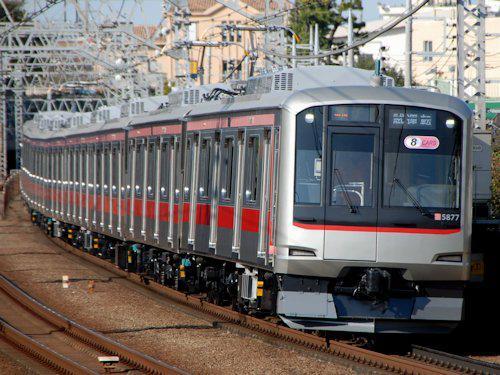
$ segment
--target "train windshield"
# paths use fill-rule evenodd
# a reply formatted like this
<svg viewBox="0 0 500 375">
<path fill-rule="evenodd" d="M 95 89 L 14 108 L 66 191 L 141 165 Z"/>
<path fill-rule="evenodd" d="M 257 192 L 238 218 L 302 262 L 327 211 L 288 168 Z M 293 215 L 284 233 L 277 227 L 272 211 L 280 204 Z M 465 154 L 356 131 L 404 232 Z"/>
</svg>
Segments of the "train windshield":
<svg viewBox="0 0 500 375">
<path fill-rule="evenodd" d="M 460 205 L 460 191 L 459 187 L 461 163 L 461 122 L 457 117 L 447 112 L 406 106 L 387 106 L 385 113 L 383 203 L 384 207 L 404 207 L 457 209 Z"/>
</svg>

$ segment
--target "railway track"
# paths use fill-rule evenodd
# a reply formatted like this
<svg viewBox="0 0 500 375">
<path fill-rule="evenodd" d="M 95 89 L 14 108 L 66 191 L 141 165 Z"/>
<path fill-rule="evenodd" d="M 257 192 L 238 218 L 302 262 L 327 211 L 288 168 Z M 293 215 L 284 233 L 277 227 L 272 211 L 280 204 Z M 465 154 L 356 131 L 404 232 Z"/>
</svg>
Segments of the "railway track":
<svg viewBox="0 0 500 375">
<path fill-rule="evenodd" d="M 495 375 L 500 374 L 500 365 L 493 363 L 486 362 L 454 354 L 444 352 L 436 349 L 413 345 L 409 356 L 413 359 L 430 364 L 431 364 L 455 371 L 469 374 L 488 375 Z"/>
<path fill-rule="evenodd" d="M 206 301 L 200 296 L 188 295 L 144 278 L 136 274 L 123 271 L 110 262 L 77 249 L 60 239 L 49 237 L 59 247 L 75 255 L 116 275 L 157 293 L 175 302 L 215 317 L 221 321 L 218 325 L 223 326 L 228 323 L 235 327 L 243 328 L 245 335 L 249 330 L 256 334 L 277 339 L 287 344 L 312 350 L 327 356 L 332 355 L 362 366 L 367 366 L 383 372 L 388 372 L 406 374 L 455 374 L 455 371 L 430 363 L 408 357 L 389 355 L 354 346 L 341 342 L 330 340 L 314 335 L 299 331 L 271 322 L 260 319 L 234 311 L 225 307 L 215 305 Z"/>
<path fill-rule="evenodd" d="M 101 334 L 84 327 L 48 308 L 27 294 L 4 276 L 0 275 L 0 338 L 7 341 L 22 352 L 42 363 L 56 372 L 67 374 L 98 374 L 106 370 L 98 360 L 98 356 L 115 356 L 120 359 L 114 366 L 113 372 L 136 374 L 142 373 L 157 374 L 178 374 L 183 372 L 176 368 L 125 346 Z"/>
</svg>

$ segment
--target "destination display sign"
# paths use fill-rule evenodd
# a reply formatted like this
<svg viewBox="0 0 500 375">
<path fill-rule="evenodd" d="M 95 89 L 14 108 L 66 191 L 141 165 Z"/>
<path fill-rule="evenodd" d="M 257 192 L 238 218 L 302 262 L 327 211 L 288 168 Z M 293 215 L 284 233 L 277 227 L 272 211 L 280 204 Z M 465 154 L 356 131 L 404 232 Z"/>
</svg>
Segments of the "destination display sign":
<svg viewBox="0 0 500 375">
<path fill-rule="evenodd" d="M 427 109 L 412 109 L 401 107 L 403 108 L 394 108 L 389 110 L 389 124 L 390 128 L 395 128 L 399 129 L 402 127 L 405 129 L 411 129 L 432 130 L 436 129 L 436 111 Z"/>
</svg>

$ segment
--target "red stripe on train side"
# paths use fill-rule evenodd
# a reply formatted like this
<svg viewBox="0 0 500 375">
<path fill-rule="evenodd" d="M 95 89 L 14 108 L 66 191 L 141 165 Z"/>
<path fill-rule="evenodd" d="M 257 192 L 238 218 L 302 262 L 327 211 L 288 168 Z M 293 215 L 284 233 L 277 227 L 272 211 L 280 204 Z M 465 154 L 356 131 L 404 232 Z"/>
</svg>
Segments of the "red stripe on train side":
<svg viewBox="0 0 500 375">
<path fill-rule="evenodd" d="M 169 220 L 169 203 L 167 202 L 161 202 L 160 200 L 159 212 L 159 216 L 160 222 L 168 222 Z"/>
<path fill-rule="evenodd" d="M 210 224 L 210 218 L 211 208 L 210 204 L 197 204 L 196 217 L 196 224 L 199 225 L 204 225 L 209 226 Z"/>
<path fill-rule="evenodd" d="M 189 222 L 190 212 L 190 203 L 183 203 L 183 220 L 182 218 L 183 223 L 185 223 Z"/>
<path fill-rule="evenodd" d="M 155 201 L 153 200 L 147 200 L 146 203 L 146 217 L 149 219 L 154 219 L 155 215 Z"/>
<path fill-rule="evenodd" d="M 174 204 L 174 208 L 173 219 L 174 224 L 178 224 L 179 222 L 179 204 Z"/>
<path fill-rule="evenodd" d="M 142 199 L 136 198 L 134 200 L 134 216 L 142 216 Z"/>
<path fill-rule="evenodd" d="M 218 227 L 230 229 L 233 229 L 234 225 L 234 207 L 232 206 L 218 206 Z"/>
<path fill-rule="evenodd" d="M 387 227 L 378 227 L 356 226 L 330 225 L 325 225 L 307 224 L 295 222 L 294 221 L 293 225 L 304 229 L 317 230 L 345 231 L 364 232 L 398 233 L 419 234 L 432 234 L 443 235 L 459 233 L 462 230 L 458 229 L 420 228 L 409 228 Z"/>
<path fill-rule="evenodd" d="M 96 194 L 95 209 L 97 213 L 97 214 L 95 215 L 100 217 L 100 213 L 102 209 L 102 198 L 101 194 Z"/>
<path fill-rule="evenodd" d="M 118 216 L 118 198 L 116 198 L 112 197 L 111 200 L 112 211 L 112 215 Z"/>
<path fill-rule="evenodd" d="M 259 232 L 259 226 L 260 210 L 256 209 L 244 208 L 242 210 L 242 226 L 241 224 L 242 231 L 257 233 Z"/>
</svg>

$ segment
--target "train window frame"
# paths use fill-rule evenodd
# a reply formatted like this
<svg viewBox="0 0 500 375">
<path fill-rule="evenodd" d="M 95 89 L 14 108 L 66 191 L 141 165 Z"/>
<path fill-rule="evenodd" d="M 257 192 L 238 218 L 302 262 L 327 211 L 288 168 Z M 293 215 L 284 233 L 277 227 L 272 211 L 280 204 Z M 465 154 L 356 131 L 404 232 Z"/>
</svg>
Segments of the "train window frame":
<svg viewBox="0 0 500 375">
<path fill-rule="evenodd" d="M 194 159 L 193 161 L 195 146 L 196 148 L 196 140 L 194 134 L 189 134 L 186 140 L 185 145 L 184 177 L 184 181 L 182 183 L 182 190 L 181 194 L 184 202 L 188 202 L 191 200 L 192 178 Z"/>
<path fill-rule="evenodd" d="M 97 145 L 99 146 L 96 146 L 94 155 L 95 161 L 95 169 L 94 173 L 95 177 L 94 186 L 94 190 L 96 195 L 100 195 L 102 191 L 102 183 L 101 178 L 103 165 L 102 167 L 102 158 L 101 156 L 104 152 L 102 145 Z"/>
<path fill-rule="evenodd" d="M 462 207 L 462 187 L 464 155 L 463 142 L 464 133 L 463 124 L 463 120 L 451 112 L 446 110 L 410 105 L 386 105 L 384 109 L 384 138 L 382 148 L 380 194 L 380 207 L 384 210 L 415 210 L 415 208 L 422 209 L 424 213 L 428 214 L 437 210 L 441 212 L 461 211 Z M 390 139 L 388 135 L 390 131 L 397 131 L 399 134 L 399 148 L 396 154 L 396 164 L 401 154 L 418 155 L 417 152 L 423 155 L 429 154 L 434 156 L 434 150 L 426 150 L 424 149 L 417 151 L 410 150 L 406 152 L 401 145 L 401 141 L 410 134 L 418 136 L 428 136 L 431 131 L 433 136 L 437 136 L 443 145 L 443 138 L 439 134 L 442 130 L 446 131 L 442 126 L 442 129 L 437 129 L 440 116 L 445 117 L 452 116 L 461 125 L 457 128 L 459 132 L 455 137 L 458 138 L 459 155 L 458 158 L 458 177 L 455 188 L 456 202 L 456 206 L 452 207 L 438 206 L 429 206 L 417 199 L 417 203 L 421 208 L 416 207 L 414 203 L 406 205 L 402 205 L 391 203 L 391 189 L 386 186 L 386 182 L 389 170 L 393 169 L 393 164 L 387 169 L 388 158 L 387 143 Z M 388 121 L 390 108 L 407 108 L 404 110 L 430 110 L 435 111 L 436 123 L 434 128 L 425 129 L 419 128 L 418 129 L 402 126 L 398 128 L 390 126 Z M 411 186 L 405 181 L 401 181 L 398 177 L 393 190 L 398 190 L 402 194 L 406 195 L 411 192 Z M 408 197 L 410 203 L 413 197 Z M 389 196 L 386 195 L 389 190 Z M 394 179 L 394 172 L 392 172 L 393 177 Z M 455 144 L 458 142 L 456 138 Z"/>
<path fill-rule="evenodd" d="M 108 143 L 103 147 L 104 163 L 103 169 L 104 174 L 104 178 L 102 182 L 102 190 L 103 194 L 109 194 L 110 186 L 108 186 L 108 184 L 110 177 L 110 169 L 111 165 L 109 156 L 110 156 L 111 147 Z M 102 172 L 101 175 L 102 177 Z"/>
<path fill-rule="evenodd" d="M 111 161 L 112 165 L 111 184 L 111 193 L 112 197 L 117 197 L 118 195 L 118 191 L 120 190 L 119 181 L 119 165 L 120 161 L 118 157 L 120 144 L 118 143 L 113 143 L 111 146 Z"/>
<path fill-rule="evenodd" d="M 326 109 L 326 118 L 327 126 L 349 126 L 350 123 L 356 126 L 380 126 L 380 121 L 384 119 L 385 115 L 383 107 L 380 104 L 360 103 L 358 104 L 338 104 L 328 105 Z M 347 119 L 332 118 L 331 112 L 333 107 L 347 107 L 351 108 L 356 107 L 369 107 L 370 111 L 369 115 L 370 117 L 368 120 L 364 119 L 357 120 Z M 371 108 L 375 109 L 372 119 Z"/>
<path fill-rule="evenodd" d="M 143 165 L 144 163 L 145 149 L 144 145 L 145 143 L 143 139 L 139 139 L 141 140 L 136 140 L 135 146 L 135 169 L 133 185 L 131 188 L 136 199 L 137 198 L 142 198 L 143 192 L 143 186 L 142 188 L 144 174 Z"/>
<path fill-rule="evenodd" d="M 213 144 L 212 137 L 202 137 L 200 147 L 199 165 L 198 190 L 198 198 L 202 200 L 207 200 L 211 198 L 211 194 L 212 168 L 211 168 L 213 160 Z"/>
<path fill-rule="evenodd" d="M 245 161 L 244 159 L 245 176 L 243 190 L 243 201 L 245 205 L 253 206 L 258 204 L 260 200 L 260 194 L 262 178 L 261 174 L 262 162 L 262 142 L 263 135 L 260 133 L 253 133 L 247 134 L 245 144 Z M 257 144 L 257 151 L 255 151 L 255 144 Z M 258 143 L 254 143 L 256 139 Z"/>
<path fill-rule="evenodd" d="M 155 198 L 156 186 L 156 177 L 158 169 L 157 166 L 156 153 L 157 147 L 156 143 L 156 139 L 152 138 L 148 140 L 147 147 L 148 156 L 147 177 L 146 181 L 147 183 L 145 188 L 146 194 L 147 199 L 151 200 Z"/>
<path fill-rule="evenodd" d="M 326 106 L 314 106 L 306 109 L 296 115 L 295 133 L 294 152 L 294 194 L 293 201 L 294 207 L 305 207 L 309 208 L 314 207 L 316 208 L 325 206 L 325 168 L 326 166 L 324 154 L 327 140 L 325 138 L 325 133 L 327 126 L 325 123 L 326 112 L 327 110 Z M 319 159 L 321 166 L 319 176 L 313 176 L 315 177 L 319 177 L 319 192 L 316 197 L 316 201 L 311 201 L 297 200 L 298 168 L 298 164 L 299 139 L 307 139 L 307 137 L 299 137 L 299 116 L 304 115 L 304 123 L 308 124 L 304 127 L 309 127 L 313 126 L 312 123 L 307 123 L 305 116 L 314 111 L 314 118 L 318 117 L 317 121 L 320 123 L 316 125 L 318 127 L 316 135 L 319 139 L 316 145 L 316 151 L 320 153 L 315 160 Z M 299 150 L 307 150 L 306 148 L 302 148 Z"/>
<path fill-rule="evenodd" d="M 170 165 L 171 139 L 167 138 L 162 138 L 160 142 L 160 153 L 159 168 L 157 168 L 160 172 L 160 192 L 159 196 L 160 200 L 165 201 L 169 201 L 170 177 L 171 174 Z"/>
<path fill-rule="evenodd" d="M 237 135 L 230 134 L 232 135 L 223 135 L 222 148 L 220 160 L 221 165 L 220 166 L 221 173 L 220 180 L 220 203 L 232 203 L 234 200 L 235 181 L 237 173 L 237 167 L 238 161 L 237 157 L 238 147 Z M 230 143 L 227 141 L 231 141 L 231 160 L 229 157 L 229 148 L 225 147 Z M 225 193 L 221 192 L 224 188 Z M 229 159 L 232 162 L 228 163 Z"/>
</svg>

